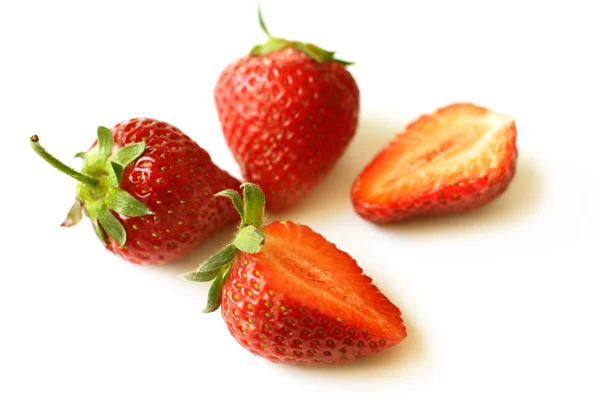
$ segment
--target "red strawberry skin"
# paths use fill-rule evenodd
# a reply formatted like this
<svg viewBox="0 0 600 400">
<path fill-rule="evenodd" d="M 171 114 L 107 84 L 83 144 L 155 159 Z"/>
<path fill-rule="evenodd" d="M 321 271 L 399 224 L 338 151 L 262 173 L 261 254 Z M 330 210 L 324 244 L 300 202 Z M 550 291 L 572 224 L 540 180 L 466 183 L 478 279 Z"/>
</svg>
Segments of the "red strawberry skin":
<svg viewBox="0 0 600 400">
<path fill-rule="evenodd" d="M 433 113 L 424 115 L 408 125 L 388 146 L 379 153 L 354 181 L 351 191 L 351 198 L 355 211 L 364 219 L 377 223 L 395 222 L 420 217 L 458 214 L 477 209 L 493 201 L 506 191 L 516 172 L 517 149 L 516 144 L 517 132 L 514 119 L 470 103 L 456 103 L 439 109 Z M 406 184 L 394 187 L 400 180 Z"/>
<path fill-rule="evenodd" d="M 406 337 L 406 330 L 402 320 L 400 310 L 387 299 L 372 283 L 372 279 L 365 275 L 354 259 L 308 227 L 289 222 L 273 222 L 264 228 L 265 245 L 258 254 L 238 253 L 221 293 L 221 304 L 222 316 L 232 336 L 245 348 L 257 355 L 277 363 L 319 365 L 345 363 L 396 345 Z"/>
<path fill-rule="evenodd" d="M 127 241 L 123 247 L 107 235 L 106 247 L 127 261 L 138 264 L 162 264 L 184 256 L 218 231 L 237 220 L 238 216 L 226 199 L 216 198 L 214 194 L 226 188 L 239 187 L 241 183 L 214 164 L 209 154 L 179 129 L 167 123 L 151 119 L 138 118 L 122 122 L 111 129 L 114 137 L 113 153 L 123 146 L 145 140 L 146 148 L 142 156 L 125 168 L 120 187 L 147 205 L 154 215 L 139 217 L 129 217 L 113 213 L 126 229 Z"/>
<path fill-rule="evenodd" d="M 281 212 L 294 206 L 308 195 L 332 169 L 349 144 L 356 131 L 359 111 L 359 92 L 356 82 L 343 64 L 334 61 L 318 62 L 297 49 L 289 48 L 259 56 L 249 55 L 227 66 L 220 76 L 214 90 L 215 103 L 226 142 L 239 165 L 245 180 L 257 183 L 263 190 L 267 199 L 267 208 L 275 212 Z"/>
</svg>

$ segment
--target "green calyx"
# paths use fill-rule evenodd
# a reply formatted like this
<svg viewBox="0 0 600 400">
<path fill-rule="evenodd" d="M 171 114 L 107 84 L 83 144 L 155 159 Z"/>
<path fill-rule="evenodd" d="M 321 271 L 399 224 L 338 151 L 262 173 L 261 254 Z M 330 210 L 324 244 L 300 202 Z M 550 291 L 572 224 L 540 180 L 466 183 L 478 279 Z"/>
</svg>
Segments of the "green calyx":
<svg viewBox="0 0 600 400">
<path fill-rule="evenodd" d="M 250 54 L 257 56 L 262 56 L 288 48 L 292 48 L 301 51 L 306 54 L 318 63 L 329 62 L 336 62 L 345 65 L 352 65 L 353 63 L 338 59 L 335 58 L 335 52 L 329 51 L 311 43 L 305 43 L 298 41 L 294 41 L 272 36 L 267 28 L 263 18 L 260 3 L 258 12 L 259 24 L 264 33 L 267 35 L 268 39 L 264 44 L 256 45 L 251 49 Z"/>
<path fill-rule="evenodd" d="M 34 151 L 55 168 L 77 180 L 76 198 L 62 226 L 72 226 L 78 223 L 82 218 L 83 208 L 91 220 L 99 237 L 105 242 L 107 234 L 121 246 L 125 244 L 127 237 L 125 229 L 113 212 L 130 217 L 136 217 L 153 214 L 151 210 L 143 203 L 124 190 L 120 189 L 120 185 L 125 167 L 139 158 L 145 149 L 145 142 L 131 144 L 120 149 L 115 153 L 111 155 L 114 143 L 113 133 L 108 128 L 99 127 L 97 132 L 98 136 L 98 143 L 90 151 L 79 153 L 75 156 L 84 160 L 81 172 L 76 171 L 51 155 L 39 143 L 39 138 L 36 134 L 30 138 L 30 145 Z"/>
<path fill-rule="evenodd" d="M 228 189 L 220 192 L 215 195 L 229 198 L 241 217 L 241 223 L 238 231 L 231 244 L 228 245 L 202 263 L 196 270 L 180 275 L 185 279 L 198 282 L 214 281 L 209 290 L 207 305 L 203 312 L 207 313 L 215 311 L 220 307 L 221 289 L 229 274 L 232 265 L 239 251 L 254 254 L 260 252 L 264 244 L 265 236 L 260 229 L 264 217 L 265 199 L 264 194 L 258 185 L 251 183 L 242 183 L 243 199 L 236 190 Z"/>
</svg>

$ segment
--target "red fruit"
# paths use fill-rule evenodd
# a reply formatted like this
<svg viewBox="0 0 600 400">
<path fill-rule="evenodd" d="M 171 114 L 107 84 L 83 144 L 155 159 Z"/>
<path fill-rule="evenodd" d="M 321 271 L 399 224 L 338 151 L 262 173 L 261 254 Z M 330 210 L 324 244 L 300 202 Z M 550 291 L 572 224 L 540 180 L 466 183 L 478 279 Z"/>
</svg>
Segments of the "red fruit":
<svg viewBox="0 0 600 400">
<path fill-rule="evenodd" d="M 209 237 L 235 220 L 236 215 L 225 199 L 216 199 L 212 193 L 240 183 L 215 165 L 207 152 L 177 128 L 167 123 L 150 119 L 133 119 L 117 124 L 112 130 L 102 127 L 98 128 L 98 139 L 89 151 L 77 155 L 85 160 L 81 172 L 73 170 L 51 156 L 39 145 L 37 135 L 31 138 L 32 148 L 54 166 L 78 180 L 76 200 L 63 226 L 71 226 L 80 221 L 82 208 L 91 220 L 99 237 L 110 251 L 133 263 L 140 264 L 162 264 L 176 259 L 188 253 Z"/>
<path fill-rule="evenodd" d="M 349 63 L 335 59 L 334 54 L 313 45 L 272 37 L 265 28 L 259 11 L 260 23 L 269 39 L 265 44 L 254 47 L 250 54 L 227 66 L 218 79 L 214 92 L 216 106 L 226 142 L 234 157 L 240 166 L 244 178 L 261 186 L 267 197 L 267 207 L 274 212 L 283 211 L 295 205 L 308 195 L 332 169 L 349 144 L 356 131 L 359 111 L 359 92 L 356 82 L 346 68 Z"/>
<path fill-rule="evenodd" d="M 363 272 L 354 259 L 308 227 L 291 222 L 274 222 L 261 229 L 262 215 L 262 193 L 256 184 L 244 184 L 244 206 L 236 191 L 228 192 L 242 215 L 242 225 L 233 243 L 209 259 L 196 271 L 184 275 L 187 279 L 201 281 L 215 280 L 209 292 L 209 303 L 205 312 L 215 311 L 221 304 L 222 316 L 232 336 L 250 352 L 275 362 L 294 364 L 322 364 L 345 363 L 396 345 L 406 337 L 406 330 L 399 309 L 386 298 Z"/>
<path fill-rule="evenodd" d="M 351 197 L 356 212 L 366 220 L 382 223 L 423 216 L 455 214 L 475 209 L 491 202 L 504 192 L 515 174 L 517 152 L 516 143 L 517 132 L 513 118 L 470 103 L 457 103 L 439 109 L 431 114 L 422 116 L 410 124 L 384 149 L 374 159 L 359 175 L 352 186 Z"/>
</svg>

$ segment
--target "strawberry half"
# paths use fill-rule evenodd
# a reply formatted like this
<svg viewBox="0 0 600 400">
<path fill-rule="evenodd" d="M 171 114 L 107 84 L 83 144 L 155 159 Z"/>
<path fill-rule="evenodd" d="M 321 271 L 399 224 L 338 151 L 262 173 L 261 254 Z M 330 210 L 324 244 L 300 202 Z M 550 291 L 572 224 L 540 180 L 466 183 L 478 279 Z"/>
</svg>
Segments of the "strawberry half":
<svg viewBox="0 0 600 400">
<path fill-rule="evenodd" d="M 208 153 L 179 129 L 165 122 L 144 118 L 136 118 L 118 124 L 110 130 L 104 127 L 98 127 L 98 138 L 89 151 L 77 154 L 83 161 L 81 172 L 76 171 L 53 157 L 42 148 L 36 135 L 31 138 L 31 144 L 34 150 L 56 168 L 78 180 L 75 202 L 62 226 L 73 226 L 81 220 L 83 211 L 90 218 L 98 236 L 108 250 L 130 262 L 138 264 L 162 264 L 182 257 L 218 231 L 236 220 L 236 214 L 225 199 L 216 199 L 212 194 L 233 185 L 240 185 L 238 181 L 213 163 Z"/>
<path fill-rule="evenodd" d="M 243 185 L 244 202 L 236 191 L 230 190 L 217 194 L 230 197 L 242 217 L 240 229 L 232 243 L 200 266 L 197 270 L 183 275 L 186 279 L 197 281 L 215 280 L 209 291 L 209 300 L 205 312 L 213 312 L 221 306 L 222 316 L 232 336 L 245 348 L 251 352 L 274 362 L 294 364 L 322 364 L 345 363 L 396 345 L 406 337 L 406 330 L 399 309 L 386 298 L 363 272 L 354 259 L 308 227 L 288 221 L 272 223 L 261 228 L 264 210 L 264 196 L 258 185 L 247 183 Z"/>
<path fill-rule="evenodd" d="M 360 174 L 354 182 L 351 191 L 352 204 L 357 213 L 366 220 L 381 223 L 404 220 L 412 217 L 454 214 L 473 210 L 491 202 L 506 190 L 515 173 L 517 153 L 516 142 L 517 132 L 513 118 L 470 103 L 457 103 L 438 109 L 433 114 L 424 115 L 408 125 Z"/>
</svg>

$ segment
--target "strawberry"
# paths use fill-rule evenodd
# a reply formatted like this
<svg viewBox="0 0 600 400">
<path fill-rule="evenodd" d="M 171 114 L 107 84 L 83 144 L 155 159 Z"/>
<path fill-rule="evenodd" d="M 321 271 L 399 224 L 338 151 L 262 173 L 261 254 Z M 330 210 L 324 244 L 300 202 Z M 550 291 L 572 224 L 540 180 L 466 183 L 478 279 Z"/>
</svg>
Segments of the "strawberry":
<svg viewBox="0 0 600 400">
<path fill-rule="evenodd" d="M 490 203 L 506 190 L 515 173 L 517 153 L 516 142 L 517 132 L 513 118 L 470 103 L 455 103 L 439 109 L 428 115 L 423 115 L 410 124 L 388 144 L 357 177 L 352 186 L 351 197 L 354 208 L 361 217 L 372 222 L 383 223 L 423 216 L 455 214 L 475 209 Z"/>
<path fill-rule="evenodd" d="M 111 130 L 104 127 L 98 127 L 98 138 L 89 151 L 77 154 L 84 160 L 80 173 L 54 158 L 41 147 L 38 136 L 34 135 L 30 141 L 34 150 L 56 168 L 78 180 L 75 202 L 62 226 L 73 226 L 82 219 L 82 209 L 91 220 L 97 234 L 108 250 L 130 262 L 138 264 L 162 264 L 182 257 L 220 229 L 235 221 L 236 213 L 231 210 L 225 199 L 215 199 L 211 193 L 240 183 L 215 165 L 207 152 L 177 128 L 167 123 L 151 119 L 132 119 L 118 124 Z"/>
<path fill-rule="evenodd" d="M 254 354 L 275 362 L 294 364 L 322 364 L 345 363 L 396 345 L 406 337 L 406 330 L 399 309 L 384 296 L 364 273 L 353 258 L 307 226 L 288 221 L 274 222 L 261 228 L 264 211 L 264 194 L 257 185 L 246 182 L 243 186 L 244 201 L 234 189 L 218 193 L 231 198 L 242 219 L 240 228 L 232 243 L 206 261 L 196 270 L 182 276 L 193 281 L 214 281 L 209 291 L 209 299 L 205 312 L 212 312 L 221 307 L 222 317 L 232 336 L 245 348 Z"/>
<path fill-rule="evenodd" d="M 268 209 L 274 212 L 281 212 L 294 206 L 309 194 L 332 169 L 349 144 L 356 131 L 359 111 L 359 90 L 353 77 L 346 68 L 350 63 L 334 58 L 334 53 L 309 43 L 303 43 L 271 36 L 266 28 L 259 9 L 259 23 L 269 39 L 266 43 L 254 47 L 249 54 L 228 65 L 221 73 L 214 90 L 214 98 L 225 139 L 246 180 L 257 183 L 266 194 Z"/>
</svg>

